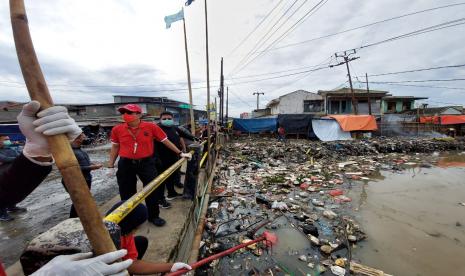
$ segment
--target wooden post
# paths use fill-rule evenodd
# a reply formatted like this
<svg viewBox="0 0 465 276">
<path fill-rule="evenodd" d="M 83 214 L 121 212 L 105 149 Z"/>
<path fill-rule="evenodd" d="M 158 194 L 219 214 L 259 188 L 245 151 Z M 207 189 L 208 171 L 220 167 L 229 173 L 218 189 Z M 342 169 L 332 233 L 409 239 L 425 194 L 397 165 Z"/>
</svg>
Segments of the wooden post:
<svg viewBox="0 0 465 276">
<path fill-rule="evenodd" d="M 208 37 L 208 21 L 207 4 L 207 0 L 204 0 L 205 8 L 205 23 L 206 43 L 206 59 L 207 79 L 207 109 L 208 121 L 207 136 L 208 134 L 207 145 L 208 151 L 210 154 L 211 136 L 211 131 L 210 126 L 211 122 L 210 113 L 210 97 L 209 68 L 209 58 Z"/>
<path fill-rule="evenodd" d="M 348 73 L 349 81 L 351 92 L 351 100 L 353 108 L 353 112 L 356 116 L 358 114 L 358 110 L 353 88 L 352 82 L 351 75 L 349 67 L 349 60 L 347 56 L 344 57 L 344 58 Z"/>
<path fill-rule="evenodd" d="M 229 87 L 227 87 L 226 100 L 226 126 L 227 128 L 228 120 L 228 105 L 229 107 L 228 103 Z"/>
<path fill-rule="evenodd" d="M 190 113 L 190 117 L 191 131 L 192 135 L 195 135 L 195 120 L 193 106 L 192 89 L 191 84 L 191 80 L 190 69 L 188 53 L 187 40 L 186 29 L 185 20 L 183 17 L 184 42 L 185 48 L 186 63 L 187 71 L 188 84 L 189 94 Z"/>
<path fill-rule="evenodd" d="M 78 214 L 84 229 L 89 239 L 90 243 L 96 254 L 102 254 L 116 250 L 115 246 L 112 241 L 100 215 L 80 169 L 79 165 L 72 150 L 67 136 L 63 134 L 49 137 L 48 138 L 52 154 L 59 169 L 64 179 L 65 184 L 69 194 Z M 14 39 L 19 62 L 24 79 L 31 99 L 39 101 L 42 109 L 53 106 L 53 101 L 50 94 L 34 49 L 28 25 L 24 2 L 23 0 L 10 0 L 10 13 Z"/>
<path fill-rule="evenodd" d="M 367 72 L 366 74 L 366 83 L 367 89 L 368 101 L 368 105 L 369 115 L 372 115 L 371 104 L 370 92 L 369 88 L 368 79 Z"/>
</svg>

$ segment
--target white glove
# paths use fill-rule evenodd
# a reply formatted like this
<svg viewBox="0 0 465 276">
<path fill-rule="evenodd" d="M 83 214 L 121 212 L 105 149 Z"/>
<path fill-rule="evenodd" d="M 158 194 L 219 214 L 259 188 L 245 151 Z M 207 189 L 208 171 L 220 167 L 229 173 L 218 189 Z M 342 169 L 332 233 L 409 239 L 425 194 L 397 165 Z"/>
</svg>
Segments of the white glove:
<svg viewBox="0 0 465 276">
<path fill-rule="evenodd" d="M 114 262 L 127 254 L 127 250 L 123 249 L 105 254 L 92 258 L 92 252 L 84 253 L 79 253 L 71 255 L 63 255 L 57 256 L 40 269 L 31 275 L 34 276 L 69 276 L 73 275 L 82 276 L 95 276 L 107 275 L 120 276 L 127 275 L 126 269 L 134 262 L 130 259 L 120 262 Z"/>
<path fill-rule="evenodd" d="M 180 156 L 182 158 L 186 158 L 190 161 L 192 158 L 192 154 L 190 153 L 181 153 Z"/>
<path fill-rule="evenodd" d="M 31 102 L 23 106 L 22 112 L 18 116 L 17 118 L 20 130 L 26 138 L 26 143 L 23 150 L 23 154 L 28 157 L 51 156 L 49 146 L 46 137 L 42 134 L 48 135 L 52 135 L 66 133 L 68 134 L 68 138 L 73 140 L 82 132 L 73 120 L 69 117 L 67 113 L 64 113 L 72 121 L 66 121 L 67 124 L 65 128 L 54 128 L 44 122 L 44 120 L 52 121 L 48 116 L 43 113 L 48 114 L 50 109 L 56 110 L 57 107 L 52 107 L 40 112 L 37 116 L 44 118 L 36 120 L 36 114 L 40 108 L 40 103 L 36 101 L 31 101 Z M 59 107 L 61 111 L 67 109 L 63 107 Z M 53 123 L 63 122 L 62 120 Z M 63 112 L 59 115 L 63 117 Z M 38 127 L 34 130 L 37 125 Z"/>
<path fill-rule="evenodd" d="M 177 262 L 176 264 L 175 262 L 171 268 L 170 272 L 175 272 L 177 271 L 186 268 L 184 269 L 190 270 L 193 268 L 187 264 L 181 262 Z"/>
<path fill-rule="evenodd" d="M 37 115 L 38 119 L 32 123 L 36 126 L 35 131 L 50 136 L 61 134 L 67 134 L 69 141 L 74 141 L 82 132 L 82 131 L 73 119 L 70 117 L 66 108 L 62 106 L 54 106 L 41 111 Z"/>
</svg>

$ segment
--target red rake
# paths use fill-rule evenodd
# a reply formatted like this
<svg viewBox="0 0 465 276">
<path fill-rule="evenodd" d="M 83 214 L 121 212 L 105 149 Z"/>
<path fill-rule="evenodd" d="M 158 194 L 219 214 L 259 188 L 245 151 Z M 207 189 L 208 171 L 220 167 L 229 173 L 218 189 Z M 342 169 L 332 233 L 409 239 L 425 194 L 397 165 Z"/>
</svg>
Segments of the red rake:
<svg viewBox="0 0 465 276">
<path fill-rule="evenodd" d="M 224 251 L 208 257 L 190 265 L 193 270 L 206 264 L 212 261 L 223 257 L 231 254 L 240 249 L 259 242 L 264 240 L 267 246 L 277 243 L 277 237 L 273 234 L 266 231 L 260 237 L 256 239 L 246 243 L 241 244 L 231 248 Z M 190 272 L 186 268 L 181 270 L 167 274 L 167 276 L 178 276 Z"/>
</svg>

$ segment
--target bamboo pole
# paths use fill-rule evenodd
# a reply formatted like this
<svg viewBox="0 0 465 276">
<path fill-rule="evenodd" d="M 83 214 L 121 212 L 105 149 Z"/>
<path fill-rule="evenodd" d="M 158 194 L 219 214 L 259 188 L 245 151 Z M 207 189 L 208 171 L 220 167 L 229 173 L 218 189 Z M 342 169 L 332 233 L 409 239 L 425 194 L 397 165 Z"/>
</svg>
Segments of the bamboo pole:
<svg viewBox="0 0 465 276">
<path fill-rule="evenodd" d="M 183 20 L 184 40 L 185 51 L 186 61 L 187 73 L 188 83 L 189 97 L 190 111 L 190 115 L 191 132 L 195 137 L 195 122 L 193 106 L 192 89 L 191 84 L 191 80 L 190 69 L 188 52 L 187 41 L 186 28 L 185 19 L 183 16 Z"/>
<path fill-rule="evenodd" d="M 108 232 L 105 227 L 99 212 L 86 183 L 67 137 L 65 134 L 47 137 L 54 158 L 57 166 L 62 174 L 67 189 L 78 214 L 84 229 L 96 254 L 102 254 L 116 250 Z M 39 101 L 43 110 L 54 105 L 46 83 L 38 60 L 35 52 L 29 29 L 27 17 L 25 9 L 24 0 L 10 0 L 10 13 L 14 39 L 18 57 L 23 76 L 31 99 Z"/>
<path fill-rule="evenodd" d="M 206 44 L 206 60 L 207 80 L 207 110 L 208 122 L 207 133 L 208 137 L 207 140 L 208 145 L 208 149 L 210 152 L 211 136 L 211 131 L 210 126 L 211 122 L 210 113 L 210 89 L 209 62 L 209 58 L 208 37 L 208 19 L 207 4 L 207 0 L 204 0 L 205 8 L 204 13 L 205 11 L 205 24 Z"/>
</svg>

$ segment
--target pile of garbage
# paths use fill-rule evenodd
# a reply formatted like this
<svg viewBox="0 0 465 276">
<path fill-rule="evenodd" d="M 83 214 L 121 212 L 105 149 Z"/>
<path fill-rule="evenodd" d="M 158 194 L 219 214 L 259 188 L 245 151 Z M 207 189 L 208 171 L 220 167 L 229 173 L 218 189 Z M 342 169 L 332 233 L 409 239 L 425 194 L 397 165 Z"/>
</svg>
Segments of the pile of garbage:
<svg viewBox="0 0 465 276">
<path fill-rule="evenodd" d="M 464 149 L 464 142 L 447 139 L 419 139 L 415 140 L 399 139 L 380 139 L 337 142 L 314 142 L 299 140 L 283 143 L 270 139 L 253 139 L 249 138 L 230 143 L 224 150 L 207 215 L 207 220 L 201 250 L 201 258 L 221 252 L 236 245 L 249 242 L 265 231 L 269 231 L 278 235 L 278 243 L 273 249 L 264 243 L 250 245 L 226 258 L 213 262 L 203 269 L 204 273 L 222 275 L 344 275 L 361 261 L 352 259 L 352 251 L 357 248 L 357 244 L 367 238 L 354 216 L 357 207 L 352 205 L 352 199 L 347 196 L 349 190 L 360 181 L 367 181 L 379 174 L 379 170 L 401 170 L 413 166 L 429 167 L 435 160 L 438 151 Z M 428 152 L 428 158 L 418 153 Z"/>
</svg>

